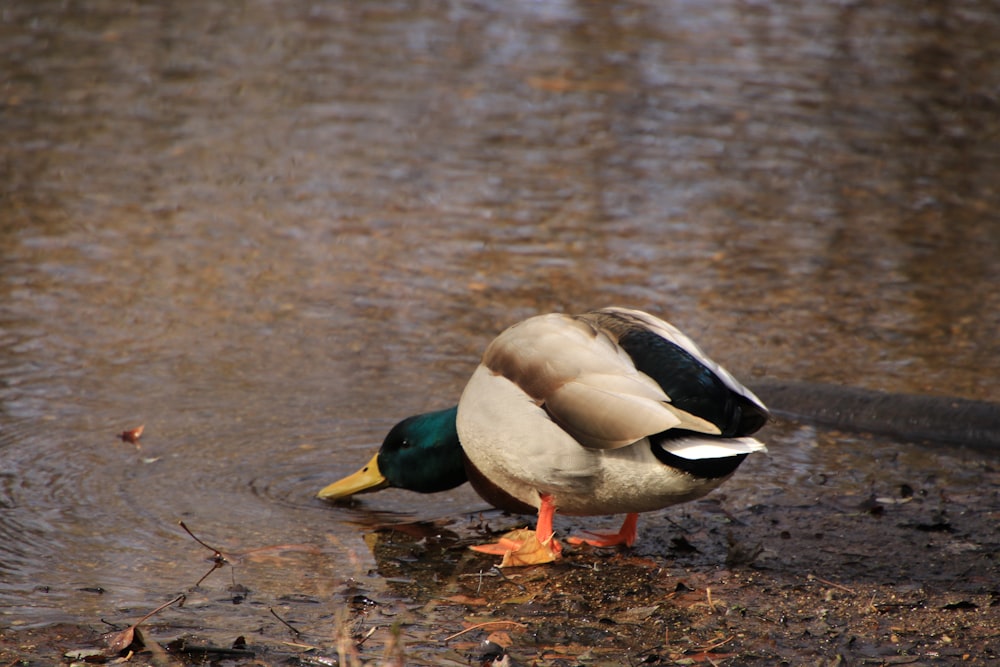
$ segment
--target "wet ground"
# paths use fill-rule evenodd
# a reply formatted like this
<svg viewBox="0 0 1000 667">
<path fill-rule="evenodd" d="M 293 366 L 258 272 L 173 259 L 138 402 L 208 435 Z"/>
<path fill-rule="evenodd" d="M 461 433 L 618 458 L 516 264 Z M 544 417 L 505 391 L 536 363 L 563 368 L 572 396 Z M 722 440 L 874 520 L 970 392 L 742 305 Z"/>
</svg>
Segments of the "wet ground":
<svg viewBox="0 0 1000 667">
<path fill-rule="evenodd" d="M 265 664 L 337 656 L 360 642 L 358 660 L 402 650 L 408 664 L 468 664 L 481 641 L 495 631 L 516 662 L 546 664 L 986 664 L 1000 652 L 998 459 L 990 449 L 929 445 L 779 422 L 762 433 L 770 453 L 752 459 L 720 490 L 702 501 L 645 517 L 633 552 L 575 550 L 561 564 L 501 576 L 464 548 L 519 519 L 489 512 L 469 489 L 420 498 L 394 490 L 335 508 L 312 498 L 325 482 L 356 469 L 399 417 L 453 404 L 485 344 L 506 325 L 543 310 L 583 310 L 613 303 L 649 309 L 688 332 L 750 386 L 775 382 L 842 384 L 863 389 L 1000 402 L 1000 20 L 991 3 L 176 3 L 123 8 L 119 2 L 9 2 L 0 10 L 0 664 L 48 664 L 185 593 L 185 604 L 168 607 L 141 626 L 151 646 L 230 647 L 240 635 Z M 610 524 L 612 519 L 562 521 L 562 533 Z M 138 447 L 116 434 L 145 424 Z M 218 549 L 227 562 L 197 585 Z M 206 655 L 178 649 L 173 659 L 189 662 Z M 211 550 L 179 528 L 181 519 Z M 447 640 L 471 624 L 493 622 Z"/>
<path fill-rule="evenodd" d="M 492 511 L 448 515 L 435 521 L 408 522 L 373 509 L 375 501 L 345 509 L 360 537 L 341 541 L 327 535 L 299 545 L 262 545 L 260 550 L 228 551 L 228 545 L 193 546 L 183 565 L 190 577 L 183 608 L 170 608 L 144 625 L 146 643 L 132 646 L 142 664 L 480 664 L 485 640 L 506 648 L 511 664 L 565 665 L 992 664 L 1000 657 L 1000 534 L 1000 466 L 979 456 L 840 433 L 825 433 L 785 423 L 772 427 L 772 452 L 745 465 L 741 476 L 712 496 L 684 507 L 644 516 L 638 546 L 628 551 L 571 548 L 563 560 L 551 565 L 499 571 L 494 560 L 466 548 L 522 522 Z M 101 633 L 120 632 L 149 609 L 117 609 L 115 619 L 33 627 L 4 633 L 4 656 L 43 665 L 63 654 L 78 658 L 108 653 Z M 565 534 L 609 522 L 559 522 Z M 864 471 L 857 466 L 862 447 L 879 451 Z M 158 585 L 154 601 L 166 603 L 178 592 Z M 113 591 L 78 590 L 76 596 L 103 599 Z M 224 549 L 225 565 L 213 571 L 213 549 Z M 330 570 L 322 582 L 311 581 L 320 562 Z M 154 589 L 158 573 L 147 573 Z"/>
</svg>

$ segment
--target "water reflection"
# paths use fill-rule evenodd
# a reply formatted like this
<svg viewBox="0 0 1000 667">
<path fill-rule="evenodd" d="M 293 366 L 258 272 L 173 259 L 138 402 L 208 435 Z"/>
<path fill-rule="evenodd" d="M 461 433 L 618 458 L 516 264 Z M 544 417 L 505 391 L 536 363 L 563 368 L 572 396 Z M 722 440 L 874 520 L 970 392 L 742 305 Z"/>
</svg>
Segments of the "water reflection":
<svg viewBox="0 0 1000 667">
<path fill-rule="evenodd" d="M 1000 400 L 998 197 L 998 17 L 990 3 L 801 6 L 781 3 L 535 2 L 412 5 L 408 3 L 178 3 L 130 7 L 90 0 L 81 3 L 13 2 L 0 15 L 0 59 L 3 65 L 0 249 L 0 598 L 19 622 L 95 619 L 113 608 L 150 608 L 199 578 L 206 554 L 175 526 L 179 518 L 234 549 L 283 543 L 312 545 L 322 556 L 294 556 L 295 584 L 263 567 L 253 574 L 260 599 L 299 587 L 321 597 L 372 564 L 347 511 L 313 502 L 318 486 L 356 467 L 398 417 L 454 403 L 484 344 L 504 326 L 540 311 L 630 304 L 673 319 L 738 376 L 822 380 L 873 388 Z M 787 475 L 806 481 L 818 468 L 857 467 L 866 481 L 868 445 L 847 440 L 816 447 L 817 434 L 774 430 L 772 450 L 795 465 L 754 468 L 753 485 L 735 486 L 728 495 L 781 488 Z M 421 500 L 416 520 L 459 515 L 482 505 L 468 489 Z M 141 451 L 115 440 L 113 434 L 142 423 L 148 426 Z M 387 491 L 376 509 L 412 511 L 413 496 Z M 957 461 L 956 485 L 973 484 Z"/>
</svg>

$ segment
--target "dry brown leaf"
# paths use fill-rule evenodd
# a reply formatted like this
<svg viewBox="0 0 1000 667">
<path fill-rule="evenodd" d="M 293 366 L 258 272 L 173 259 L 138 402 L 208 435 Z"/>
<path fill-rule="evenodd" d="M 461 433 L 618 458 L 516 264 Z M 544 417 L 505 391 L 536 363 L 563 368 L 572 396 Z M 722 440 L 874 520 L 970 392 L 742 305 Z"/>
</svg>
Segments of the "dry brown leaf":
<svg viewBox="0 0 1000 667">
<path fill-rule="evenodd" d="M 473 606 L 481 606 L 487 604 L 487 601 L 483 598 L 475 598 L 462 594 L 458 594 L 442 598 L 447 601 Z"/>
<path fill-rule="evenodd" d="M 500 567 L 519 567 L 554 562 L 559 556 L 558 552 L 553 549 L 553 537 L 543 542 L 539 541 L 534 530 L 524 529 L 519 529 L 506 534 L 503 539 L 521 542 L 520 547 L 515 550 L 509 551 L 504 555 Z"/>
<path fill-rule="evenodd" d="M 132 625 L 124 630 L 106 634 L 103 639 L 108 648 L 107 655 L 118 655 L 131 645 L 137 637 L 142 644 L 142 637 L 136 625 Z"/>
<path fill-rule="evenodd" d="M 130 646 L 135 642 L 143 645 L 143 638 L 138 626 L 167 607 L 178 602 L 182 604 L 186 598 L 185 594 L 181 594 L 171 600 L 161 605 L 141 618 L 136 622 L 124 630 L 104 635 L 103 639 L 108 648 L 107 655 L 118 655 Z"/>
<path fill-rule="evenodd" d="M 564 77 L 535 77 L 528 77 L 527 84 L 536 89 L 547 92 L 556 93 L 583 92 L 594 92 L 617 93 L 624 92 L 628 89 L 624 82 L 618 81 L 597 80 L 589 81 Z"/>
<path fill-rule="evenodd" d="M 122 441 L 137 445 L 139 445 L 139 440 L 144 430 L 144 424 L 143 424 L 135 428 L 121 432 L 118 436 Z"/>
<path fill-rule="evenodd" d="M 509 648 L 514 644 L 508 632 L 504 631 L 495 631 L 487 636 L 486 641 L 494 643 L 504 648 Z"/>
</svg>

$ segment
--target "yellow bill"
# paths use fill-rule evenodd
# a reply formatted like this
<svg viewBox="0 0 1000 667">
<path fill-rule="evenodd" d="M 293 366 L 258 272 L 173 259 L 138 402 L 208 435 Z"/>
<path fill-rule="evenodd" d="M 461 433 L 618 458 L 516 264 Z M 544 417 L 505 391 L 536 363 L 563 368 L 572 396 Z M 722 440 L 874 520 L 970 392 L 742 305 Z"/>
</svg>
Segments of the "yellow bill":
<svg viewBox="0 0 1000 667">
<path fill-rule="evenodd" d="M 368 463 L 359 471 L 325 487 L 318 492 L 317 496 L 322 499 L 333 500 L 341 499 L 356 494 L 375 491 L 389 486 L 389 482 L 381 472 L 378 465 L 378 454 L 376 453 Z"/>
</svg>

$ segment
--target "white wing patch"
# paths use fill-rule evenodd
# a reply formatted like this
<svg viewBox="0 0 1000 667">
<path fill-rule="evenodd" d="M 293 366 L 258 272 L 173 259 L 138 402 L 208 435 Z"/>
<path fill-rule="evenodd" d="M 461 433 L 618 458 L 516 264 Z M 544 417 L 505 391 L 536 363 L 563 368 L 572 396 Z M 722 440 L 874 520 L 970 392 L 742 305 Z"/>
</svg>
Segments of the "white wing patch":
<svg viewBox="0 0 1000 667">
<path fill-rule="evenodd" d="M 766 446 L 758 440 L 748 437 L 713 440 L 695 438 L 670 440 L 662 444 L 663 449 L 677 456 L 690 460 L 721 458 L 766 450 Z"/>
</svg>

